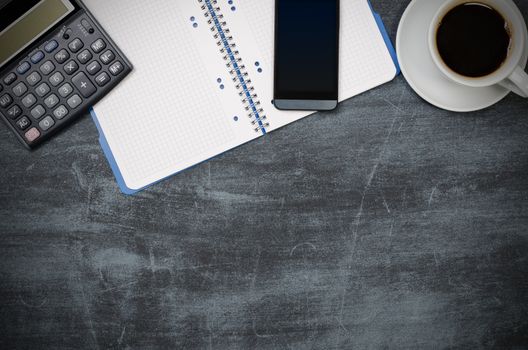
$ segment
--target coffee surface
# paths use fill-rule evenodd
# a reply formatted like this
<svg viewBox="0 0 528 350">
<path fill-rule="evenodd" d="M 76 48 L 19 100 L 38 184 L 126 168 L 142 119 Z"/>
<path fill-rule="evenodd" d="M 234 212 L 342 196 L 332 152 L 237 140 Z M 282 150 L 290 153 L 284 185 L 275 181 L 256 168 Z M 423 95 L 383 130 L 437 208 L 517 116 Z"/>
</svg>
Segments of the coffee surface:
<svg viewBox="0 0 528 350">
<path fill-rule="evenodd" d="M 486 5 L 474 2 L 456 6 L 445 15 L 440 24 L 437 31 L 437 45 L 440 56 L 449 68 L 461 75 L 474 78 L 488 75 L 498 70 L 507 58 L 511 39 L 507 23 L 500 13 Z"/>
</svg>

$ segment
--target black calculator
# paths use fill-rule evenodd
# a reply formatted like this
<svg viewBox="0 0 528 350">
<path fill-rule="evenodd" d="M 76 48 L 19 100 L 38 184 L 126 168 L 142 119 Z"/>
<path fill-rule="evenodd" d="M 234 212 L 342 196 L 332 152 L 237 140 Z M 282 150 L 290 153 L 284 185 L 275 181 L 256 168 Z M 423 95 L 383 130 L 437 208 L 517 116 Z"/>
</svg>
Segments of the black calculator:
<svg viewBox="0 0 528 350">
<path fill-rule="evenodd" d="M 77 0 L 0 0 L 0 115 L 26 147 L 31 149 L 40 144 L 80 116 L 85 115 L 91 106 L 103 97 L 124 78 L 132 69 L 132 65 L 104 31 L 82 2 Z"/>
</svg>

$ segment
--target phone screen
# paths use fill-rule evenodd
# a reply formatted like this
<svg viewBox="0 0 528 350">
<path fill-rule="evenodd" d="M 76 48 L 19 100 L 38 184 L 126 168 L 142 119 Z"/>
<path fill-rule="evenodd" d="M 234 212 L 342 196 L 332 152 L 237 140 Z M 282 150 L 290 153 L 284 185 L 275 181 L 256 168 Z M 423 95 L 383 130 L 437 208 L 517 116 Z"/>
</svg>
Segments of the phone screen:
<svg viewBox="0 0 528 350">
<path fill-rule="evenodd" d="M 338 62 L 339 40 L 339 0 L 276 0 L 275 56 L 275 71 L 274 98 L 288 100 L 338 100 Z"/>
</svg>

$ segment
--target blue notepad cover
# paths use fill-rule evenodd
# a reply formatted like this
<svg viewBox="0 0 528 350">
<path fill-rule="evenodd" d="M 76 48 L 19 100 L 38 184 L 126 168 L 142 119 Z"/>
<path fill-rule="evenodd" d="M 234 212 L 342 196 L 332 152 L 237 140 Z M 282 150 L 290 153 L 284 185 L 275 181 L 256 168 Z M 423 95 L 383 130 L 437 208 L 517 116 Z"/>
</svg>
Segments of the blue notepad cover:
<svg viewBox="0 0 528 350">
<path fill-rule="evenodd" d="M 368 2 L 375 19 L 382 35 L 386 45 L 393 60 L 395 66 L 397 70 L 396 75 L 399 75 L 401 71 L 399 63 L 395 49 L 388 33 L 381 17 L 377 12 L 375 12 L 370 1 L 370 0 Z"/>
</svg>

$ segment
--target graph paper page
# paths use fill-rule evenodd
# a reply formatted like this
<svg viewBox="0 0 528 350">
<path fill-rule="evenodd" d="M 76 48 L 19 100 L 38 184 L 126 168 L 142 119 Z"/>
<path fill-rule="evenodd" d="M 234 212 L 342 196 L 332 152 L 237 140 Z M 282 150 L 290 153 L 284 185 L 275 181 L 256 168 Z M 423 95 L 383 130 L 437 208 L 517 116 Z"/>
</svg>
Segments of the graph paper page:
<svg viewBox="0 0 528 350">
<path fill-rule="evenodd" d="M 394 79 L 396 73 L 396 68 L 384 41 L 367 0 L 342 0 L 341 4 L 340 29 L 340 57 L 339 100 L 342 101 Z M 273 95 L 274 16 L 275 0 L 243 1 L 237 1 L 235 7 L 229 5 L 228 0 L 219 0 L 219 4 L 223 9 L 224 15 L 234 37 L 246 65 L 250 67 L 251 77 L 270 123 L 269 132 L 313 113 L 311 112 L 286 112 L 275 109 L 271 102 Z"/>
<path fill-rule="evenodd" d="M 258 136 L 247 117 L 235 86 L 230 77 L 199 2 L 195 0 L 158 0 L 154 2 L 137 0 L 84 0 L 87 6 L 133 64 L 134 70 L 113 92 L 94 107 L 94 112 L 127 188 L 137 190 L 244 143 Z"/>
</svg>

